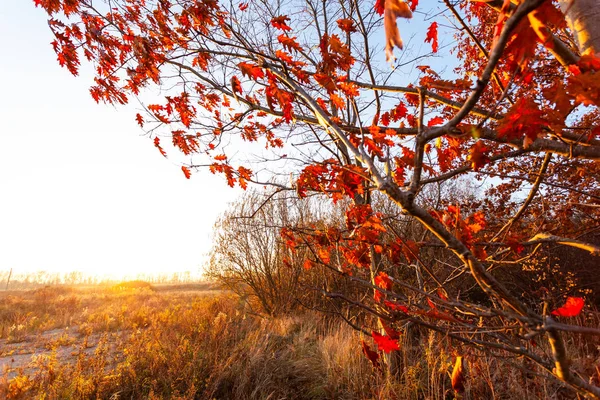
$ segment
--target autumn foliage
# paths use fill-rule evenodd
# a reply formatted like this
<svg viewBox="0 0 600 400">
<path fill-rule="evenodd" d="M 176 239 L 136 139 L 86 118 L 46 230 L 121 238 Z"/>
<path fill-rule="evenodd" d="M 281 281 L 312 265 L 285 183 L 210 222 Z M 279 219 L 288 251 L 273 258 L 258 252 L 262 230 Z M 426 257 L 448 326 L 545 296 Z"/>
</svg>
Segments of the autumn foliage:
<svg viewBox="0 0 600 400">
<path fill-rule="evenodd" d="M 84 58 L 94 66 L 95 76 L 90 92 L 96 101 L 123 105 L 152 85 L 166 89 L 163 101 L 145 105 L 145 113 L 134 116 L 164 157 L 185 157 L 181 169 L 188 179 L 200 167 L 223 175 L 230 186 L 268 185 L 304 198 L 315 196 L 344 208 L 344 220 L 326 220 L 304 226 L 281 226 L 281 241 L 292 251 L 304 251 L 306 269 L 321 268 L 363 287 L 363 297 L 332 291 L 326 281 L 320 289 L 325 297 L 344 304 L 364 318 L 345 317 L 371 339 L 362 348 L 375 367 L 390 362 L 373 354 L 401 352 L 397 339 L 409 324 L 445 334 L 457 348 L 483 349 L 501 357 L 520 357 L 534 364 L 537 372 L 556 378 L 582 394 L 600 397 L 600 390 L 585 378 L 587 371 L 573 372 L 564 343 L 565 335 L 600 335 L 596 327 L 569 324 L 569 318 L 585 312 L 589 290 L 567 285 L 551 290 L 534 281 L 524 286 L 521 277 L 545 267 L 545 253 L 561 245 L 579 249 L 583 257 L 598 259 L 600 247 L 586 238 L 599 228 L 600 90 L 598 45 L 587 41 L 585 49 L 578 48 L 582 33 L 569 30 L 575 21 L 586 29 L 586 21 L 568 18 L 549 0 L 442 2 L 442 14 L 417 1 L 329 2 L 317 5 L 309 0 L 292 1 L 284 10 L 272 2 L 222 3 L 211 0 L 118 0 L 97 6 L 81 0 L 34 0 L 48 13 L 59 63 L 76 75 Z M 443 188 L 469 181 L 479 183 L 483 196 L 456 196 Z M 418 45 L 403 45 L 399 34 L 410 17 Z M 461 366 L 469 360 L 459 354 L 455 370 L 456 392 L 465 384 Z M 391 70 L 385 59 L 393 62 L 393 49 L 403 60 Z M 443 66 L 431 55 L 441 55 L 452 61 Z"/>
</svg>

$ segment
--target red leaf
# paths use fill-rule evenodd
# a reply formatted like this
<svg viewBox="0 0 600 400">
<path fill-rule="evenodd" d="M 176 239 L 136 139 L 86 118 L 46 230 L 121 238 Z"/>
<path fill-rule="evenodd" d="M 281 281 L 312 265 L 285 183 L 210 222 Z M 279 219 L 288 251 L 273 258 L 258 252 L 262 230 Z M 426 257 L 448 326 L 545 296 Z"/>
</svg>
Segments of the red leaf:
<svg viewBox="0 0 600 400">
<path fill-rule="evenodd" d="M 372 336 L 374 340 L 378 347 L 378 349 L 386 353 L 390 353 L 392 351 L 396 350 L 400 350 L 398 340 L 391 339 L 390 337 L 382 335 L 376 331 L 372 331 Z"/>
<path fill-rule="evenodd" d="M 416 7 L 418 6 L 419 0 L 411 0 L 411 4 L 410 7 L 411 11 L 415 11 Z"/>
<path fill-rule="evenodd" d="M 283 62 L 290 65 L 294 64 L 294 61 L 290 55 L 286 52 L 282 50 L 276 50 L 275 54 L 278 59 Z"/>
<path fill-rule="evenodd" d="M 385 6 L 385 0 L 376 0 L 374 8 L 375 10 L 380 16 L 384 14 Z"/>
<path fill-rule="evenodd" d="M 181 168 L 184 174 L 187 179 L 190 179 L 191 175 L 190 169 L 185 166 L 182 166 Z"/>
<path fill-rule="evenodd" d="M 272 26 L 283 31 L 289 31 L 293 30 L 287 25 L 286 21 L 290 21 L 290 18 L 284 15 L 285 16 L 279 16 L 272 19 L 271 22 Z"/>
<path fill-rule="evenodd" d="M 579 297 L 568 297 L 565 304 L 561 307 L 551 312 L 552 315 L 559 316 L 568 317 L 572 317 L 576 316 L 580 314 L 583 308 L 584 304 L 584 299 Z"/>
<path fill-rule="evenodd" d="M 403 102 L 400 102 L 395 108 L 391 110 L 390 115 L 392 121 L 396 122 L 400 119 L 406 117 L 408 113 L 408 110 L 406 106 Z"/>
<path fill-rule="evenodd" d="M 415 313 L 419 314 L 424 315 L 431 318 L 441 320 L 452 322 L 465 322 L 447 313 L 443 312 L 440 311 L 436 309 L 431 309 L 433 310 L 425 311 L 426 312 L 420 311 L 415 311 Z"/>
<path fill-rule="evenodd" d="M 166 159 L 167 155 L 166 152 L 164 150 L 161 146 L 160 143 L 160 139 L 159 137 L 155 137 L 154 140 L 154 146 L 160 151 L 161 155 L 163 155 Z"/>
<path fill-rule="evenodd" d="M 518 253 L 516 254 L 521 254 L 525 249 L 522 243 L 516 237 L 512 236 L 511 236 L 506 239 L 506 244 L 512 251 Z"/>
<path fill-rule="evenodd" d="M 364 341 L 360 341 L 362 342 L 362 346 L 363 352 L 365 355 L 371 362 L 374 368 L 380 369 L 381 367 L 378 360 L 380 355 L 376 352 L 370 349 L 369 345 Z"/>
<path fill-rule="evenodd" d="M 386 127 L 388 127 L 390 123 L 390 114 L 389 112 L 385 112 L 381 117 L 381 124 Z"/>
<path fill-rule="evenodd" d="M 437 22 L 433 22 L 429 27 L 427 31 L 427 35 L 425 41 L 431 43 L 432 47 L 432 50 L 434 53 L 438 51 L 438 33 L 437 29 L 438 25 Z"/>
<path fill-rule="evenodd" d="M 437 294 L 442 300 L 447 301 L 448 301 L 448 296 L 445 290 L 446 289 L 440 288 L 439 287 L 436 291 Z"/>
<path fill-rule="evenodd" d="M 431 309 L 437 309 L 437 307 L 435 303 L 434 303 L 428 296 L 427 301 Z"/>
<path fill-rule="evenodd" d="M 143 127 L 144 121 L 143 117 L 138 113 L 135 118 L 137 122 L 140 126 L 141 127 Z"/>
<path fill-rule="evenodd" d="M 444 120 L 443 118 L 438 116 L 439 117 L 435 117 L 430 120 L 427 125 L 430 127 L 442 124 Z"/>
<path fill-rule="evenodd" d="M 240 11 L 244 11 L 248 8 L 249 4 L 247 3 L 240 3 L 239 6 Z"/>
<path fill-rule="evenodd" d="M 544 116 L 544 112 L 540 110 L 539 106 L 533 99 L 526 97 L 522 97 L 514 104 L 501 121 L 497 129 L 498 135 L 501 138 L 513 139 L 525 136 L 533 141 L 537 138 L 539 133 L 543 131 L 548 125 L 548 123 Z"/>
<path fill-rule="evenodd" d="M 384 304 L 391 309 L 395 311 L 400 311 L 406 314 L 410 313 L 409 312 L 409 310 L 406 306 L 390 301 L 384 301 Z"/>
<path fill-rule="evenodd" d="M 580 72 L 600 71 L 600 57 L 592 54 L 584 54 L 580 59 L 577 64 L 579 68 Z"/>
<path fill-rule="evenodd" d="M 383 328 L 386 334 L 390 339 L 397 340 L 399 339 L 401 333 L 390 326 L 383 320 L 379 318 L 379 321 Z"/>
</svg>

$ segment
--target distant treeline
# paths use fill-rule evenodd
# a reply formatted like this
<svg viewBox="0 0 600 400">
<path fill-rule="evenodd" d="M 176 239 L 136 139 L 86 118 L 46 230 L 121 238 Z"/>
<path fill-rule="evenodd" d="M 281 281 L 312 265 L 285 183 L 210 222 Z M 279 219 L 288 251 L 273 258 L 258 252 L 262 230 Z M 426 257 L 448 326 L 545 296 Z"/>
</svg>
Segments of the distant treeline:
<svg viewBox="0 0 600 400">
<path fill-rule="evenodd" d="M 0 290 L 8 290 L 31 289 L 51 285 L 112 285 L 122 281 L 128 281 L 132 280 L 143 281 L 154 284 L 163 284 L 190 283 L 202 281 L 202 277 L 200 273 L 196 273 L 189 271 L 155 274 L 140 274 L 124 276 L 120 278 L 107 275 L 95 275 L 78 271 L 66 272 L 66 273 L 43 271 L 20 273 L 16 271 L 0 271 Z"/>
</svg>

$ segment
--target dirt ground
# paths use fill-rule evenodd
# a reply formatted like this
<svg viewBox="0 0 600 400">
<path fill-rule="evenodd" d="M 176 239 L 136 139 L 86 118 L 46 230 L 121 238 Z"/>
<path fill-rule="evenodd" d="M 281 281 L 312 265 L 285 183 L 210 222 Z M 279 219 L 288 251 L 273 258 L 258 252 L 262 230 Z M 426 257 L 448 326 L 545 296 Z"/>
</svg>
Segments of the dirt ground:
<svg viewBox="0 0 600 400">
<path fill-rule="evenodd" d="M 87 336 L 87 339 L 77 332 L 76 326 L 62 329 L 55 329 L 24 337 L 22 341 L 12 342 L 5 339 L 0 339 L 0 372 L 10 379 L 17 375 L 21 369 L 26 375 L 33 374 L 39 367 L 40 362 L 52 358 L 61 364 L 75 363 L 82 352 L 88 355 L 93 354 L 104 334 L 94 334 Z M 115 332 L 109 335 L 116 335 Z"/>
<path fill-rule="evenodd" d="M 10 379 L 20 374 L 33 375 L 46 362 L 55 362 L 62 365 L 76 363 L 79 356 L 84 355 L 91 356 L 96 350 L 102 341 L 109 352 L 116 352 L 116 342 L 129 332 L 121 330 L 106 332 L 86 332 L 86 328 L 76 324 L 59 328 L 25 333 L 8 339 L 0 337 L 0 375 Z M 208 295 L 214 295 L 222 292 L 209 283 L 191 283 L 187 284 L 166 284 L 152 285 L 151 291 L 145 293 L 170 293 L 183 296 L 191 294 L 196 296 L 200 293 Z M 37 295 L 35 291 L 27 291 L 14 290 L 0 292 L 0 301 L 8 296 L 29 300 Z M 87 290 L 97 290 L 97 287 L 90 287 L 78 286 L 75 296 L 80 296 L 85 294 Z M 122 289 L 118 288 L 116 293 L 122 293 Z M 81 310 L 74 310 L 76 315 Z M 119 360 L 116 353 L 114 359 Z"/>
</svg>

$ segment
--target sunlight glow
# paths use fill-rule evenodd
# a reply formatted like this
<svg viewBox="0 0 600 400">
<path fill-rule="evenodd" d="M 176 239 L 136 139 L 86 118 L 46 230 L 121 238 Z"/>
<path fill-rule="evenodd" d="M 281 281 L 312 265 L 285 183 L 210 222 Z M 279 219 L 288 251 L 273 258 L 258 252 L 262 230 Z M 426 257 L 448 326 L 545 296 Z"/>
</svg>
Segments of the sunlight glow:
<svg viewBox="0 0 600 400">
<path fill-rule="evenodd" d="M 136 103 L 117 109 L 95 103 L 89 95 L 90 69 L 82 68 L 81 77 L 75 78 L 59 66 L 50 44 L 52 36 L 45 22 L 45 14 L 28 1 L 13 1 L 3 5 L 0 15 L 0 36 L 12 39 L 3 41 L 4 52 L 12 56 L 0 58 L 0 71 L 5 79 L 0 104 L 0 185 L 2 192 L 0 199 L 0 271 L 30 272 L 40 270 L 55 272 L 79 271 L 99 276 L 134 277 L 141 273 L 162 274 L 185 271 L 196 273 L 203 264 L 210 246 L 210 233 L 215 219 L 239 193 L 227 187 L 221 178 L 204 171 L 186 181 L 178 164 L 162 157 L 135 123 Z"/>
</svg>

